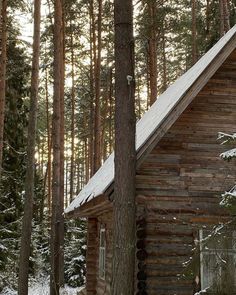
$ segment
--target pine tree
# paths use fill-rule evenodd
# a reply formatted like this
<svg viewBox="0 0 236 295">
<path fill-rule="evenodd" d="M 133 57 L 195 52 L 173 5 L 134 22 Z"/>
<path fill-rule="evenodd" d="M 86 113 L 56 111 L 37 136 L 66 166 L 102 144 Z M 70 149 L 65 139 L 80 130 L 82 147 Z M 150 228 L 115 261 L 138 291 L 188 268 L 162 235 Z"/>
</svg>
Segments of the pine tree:
<svg viewBox="0 0 236 295">
<path fill-rule="evenodd" d="M 135 240 L 136 211 L 135 206 L 135 163 L 136 159 L 135 144 L 135 110 L 134 105 L 135 101 L 134 90 L 134 49 L 133 26 L 133 11 L 132 0 L 115 0 L 114 4 L 115 22 L 115 96 L 116 100 L 115 107 L 115 176 L 114 199 L 113 203 L 114 207 L 113 226 L 113 248 L 112 277 L 111 294 L 116 295 L 125 294 L 129 295 L 134 294 L 134 282 Z"/>
<path fill-rule="evenodd" d="M 62 104 L 63 75 L 63 45 L 62 41 L 63 21 L 62 0 L 56 0 L 54 3 L 54 76 L 54 86 L 53 109 L 52 132 L 53 165 L 52 186 L 52 206 L 51 229 L 51 265 L 50 288 L 50 295 L 55 295 L 59 294 L 59 290 L 62 285 L 63 280 L 61 271 L 63 252 L 63 232 L 64 225 L 62 212 L 64 204 L 64 194 L 62 199 L 62 186 L 61 188 L 62 180 L 62 157 L 61 152 L 62 124 L 62 119 L 61 117 L 63 113 Z"/>
<path fill-rule="evenodd" d="M 24 179 L 26 171 L 26 163 L 25 154 L 27 126 L 28 102 L 27 98 L 28 94 L 28 90 L 27 83 L 30 78 L 30 70 L 24 50 L 17 45 L 17 39 L 18 33 L 13 26 L 14 22 L 12 20 L 9 24 L 9 41 L 7 45 L 7 57 L 8 61 L 7 74 L 8 78 L 7 85 L 5 115 L 5 123 L 3 159 L 3 167 L 2 176 L 0 184 L 0 234 L 0 293 L 3 286 L 16 287 L 17 281 L 17 271 L 19 250 L 19 243 L 21 228 L 21 219 L 23 208 L 22 202 L 24 195 Z"/>
<path fill-rule="evenodd" d="M 1 176 L 2 165 L 3 143 L 4 121 L 5 113 L 5 106 L 6 84 L 6 59 L 7 55 L 6 51 L 7 45 L 7 0 L 2 0 L 1 4 L 0 17 L 0 65 L 1 63 L 0 72 L 0 178 Z"/>
<path fill-rule="evenodd" d="M 34 183 L 35 167 L 35 151 L 36 129 L 37 113 L 38 95 L 39 73 L 39 59 L 40 37 L 40 22 L 41 0 L 34 0 L 34 29 L 33 52 L 32 66 L 31 87 L 31 93 L 30 108 L 29 117 L 28 132 L 27 155 L 27 164 L 25 184 L 25 200 L 23 220 L 21 241 L 19 271 L 18 295 L 28 295 L 28 286 L 29 264 L 31 241 L 32 222 L 33 216 Z"/>
</svg>

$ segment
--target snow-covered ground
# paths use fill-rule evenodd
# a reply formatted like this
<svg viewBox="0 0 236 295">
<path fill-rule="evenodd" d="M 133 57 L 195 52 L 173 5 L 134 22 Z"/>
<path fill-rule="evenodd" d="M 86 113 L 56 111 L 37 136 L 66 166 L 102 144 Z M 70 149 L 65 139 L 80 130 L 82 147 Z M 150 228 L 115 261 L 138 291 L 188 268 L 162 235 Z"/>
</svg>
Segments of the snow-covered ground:
<svg viewBox="0 0 236 295">
<path fill-rule="evenodd" d="M 29 289 L 29 295 L 49 295 L 49 283 L 47 279 L 43 280 L 41 280 L 37 282 L 31 283 Z M 77 295 L 80 290 L 84 288 L 83 287 L 77 288 L 72 288 L 68 286 L 64 286 L 66 287 L 59 293 L 62 295 Z M 7 288 L 5 288 L 1 293 L 1 295 L 17 295 L 17 291 Z"/>
</svg>

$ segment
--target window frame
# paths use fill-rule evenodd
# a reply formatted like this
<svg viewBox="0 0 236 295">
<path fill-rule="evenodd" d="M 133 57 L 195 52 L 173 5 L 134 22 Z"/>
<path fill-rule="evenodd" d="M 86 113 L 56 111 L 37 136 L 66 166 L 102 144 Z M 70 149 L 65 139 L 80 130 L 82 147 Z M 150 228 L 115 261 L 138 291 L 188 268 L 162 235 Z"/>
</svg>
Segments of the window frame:
<svg viewBox="0 0 236 295">
<path fill-rule="evenodd" d="M 206 279 L 207 275 L 209 271 L 206 266 L 205 264 L 205 260 L 204 256 L 216 255 L 217 256 L 222 254 L 227 253 L 227 255 L 232 256 L 232 260 L 236 265 L 236 248 L 233 247 L 233 243 L 236 241 L 235 236 L 236 236 L 236 232 L 234 229 L 228 230 L 230 229 L 224 229 L 222 230 L 222 234 L 227 234 L 227 238 L 233 239 L 232 240 L 232 244 L 230 248 L 226 248 L 223 244 L 222 245 L 223 239 L 220 244 L 221 247 L 215 249 L 207 246 L 205 250 L 203 242 L 205 238 L 206 239 L 207 235 L 204 235 L 204 231 L 209 233 L 208 234 L 214 229 L 205 228 L 203 228 L 199 230 L 199 235 L 200 257 L 200 282 L 202 291 L 205 288 L 210 287 L 205 285 L 208 279 L 209 283 L 218 275 L 220 276 L 223 275 L 222 268 L 223 267 L 219 267 L 219 274 L 215 274 L 213 272 L 212 278 L 210 277 Z M 214 294 L 214 290 L 210 291 L 210 290 L 206 292 L 208 293 L 206 294 Z M 236 279 L 235 277 L 234 284 L 236 287 Z M 236 294 L 236 292 L 234 293 L 231 294 Z M 223 261 L 223 258 L 219 258 L 222 259 Z M 203 268 L 205 267 L 206 269 Z"/>
<path fill-rule="evenodd" d="M 106 270 L 106 230 L 104 226 L 101 226 L 99 232 L 99 268 L 99 278 L 105 280 Z"/>
</svg>

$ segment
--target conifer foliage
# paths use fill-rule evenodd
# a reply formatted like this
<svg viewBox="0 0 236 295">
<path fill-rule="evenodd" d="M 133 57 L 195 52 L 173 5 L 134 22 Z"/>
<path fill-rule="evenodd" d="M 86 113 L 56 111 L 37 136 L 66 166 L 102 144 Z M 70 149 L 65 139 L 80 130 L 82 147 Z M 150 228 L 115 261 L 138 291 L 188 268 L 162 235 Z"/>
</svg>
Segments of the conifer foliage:
<svg viewBox="0 0 236 295">
<path fill-rule="evenodd" d="M 231 134 L 219 133 L 219 140 L 220 140 L 222 144 L 229 148 L 229 149 L 224 152 L 220 155 L 223 160 L 228 161 L 235 161 L 236 155 L 236 149 L 235 145 L 236 137 L 236 133 Z M 235 215 L 236 207 L 236 184 L 232 184 L 232 188 L 228 191 L 224 192 L 222 195 L 221 205 L 225 207 L 230 209 L 232 211 L 233 215 Z"/>
</svg>

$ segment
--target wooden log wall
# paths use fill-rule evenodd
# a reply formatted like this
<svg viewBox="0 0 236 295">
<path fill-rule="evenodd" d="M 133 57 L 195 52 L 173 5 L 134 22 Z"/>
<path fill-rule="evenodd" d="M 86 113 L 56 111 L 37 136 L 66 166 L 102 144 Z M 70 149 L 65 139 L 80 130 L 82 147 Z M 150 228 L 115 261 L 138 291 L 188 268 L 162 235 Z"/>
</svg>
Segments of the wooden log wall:
<svg viewBox="0 0 236 295">
<path fill-rule="evenodd" d="M 96 281 L 97 269 L 96 264 L 98 257 L 98 235 L 97 237 L 98 223 L 97 218 L 88 218 L 87 235 L 87 243 L 86 264 L 86 294 L 89 295 L 95 295 L 96 293 Z"/>
<path fill-rule="evenodd" d="M 106 295 L 110 294 L 111 280 L 112 259 L 112 223 L 113 225 L 112 218 L 112 212 L 108 212 L 106 213 L 102 213 L 104 214 L 98 216 L 98 220 L 97 235 L 99 237 L 100 230 L 101 226 L 105 228 L 106 248 L 106 258 L 105 275 L 105 279 L 101 279 L 99 276 L 99 271 L 98 271 L 97 272 L 96 277 L 96 294 L 99 295 Z M 96 267 L 98 269 L 99 264 L 99 260 L 97 256 Z M 99 243 L 98 246 L 99 248 Z"/>
<path fill-rule="evenodd" d="M 137 294 L 160 295 L 190 295 L 194 293 L 194 284 L 193 279 L 183 278 L 184 264 L 193 254 L 194 240 L 198 238 L 198 230 L 204 226 L 228 220 L 228 212 L 219 206 L 219 198 L 222 192 L 232 187 L 235 181 L 236 169 L 235 160 L 231 162 L 226 162 L 220 159 L 219 154 L 227 148 L 221 145 L 217 140 L 218 131 L 230 133 L 236 132 L 236 53 L 234 52 L 226 61 L 159 143 L 148 156 L 137 172 L 137 184 L 138 220 L 145 216 L 145 234 L 143 231 L 143 241 L 139 243 L 145 257 L 141 262 L 140 267 L 145 270 L 144 280 L 137 278 Z"/>
</svg>

